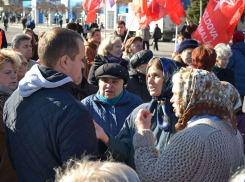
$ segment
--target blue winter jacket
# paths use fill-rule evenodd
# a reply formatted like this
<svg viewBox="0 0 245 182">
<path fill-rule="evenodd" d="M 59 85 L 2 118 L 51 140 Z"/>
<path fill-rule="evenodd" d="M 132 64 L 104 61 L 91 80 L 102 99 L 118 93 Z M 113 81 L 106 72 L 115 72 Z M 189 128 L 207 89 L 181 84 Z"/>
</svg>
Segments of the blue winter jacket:
<svg viewBox="0 0 245 182">
<path fill-rule="evenodd" d="M 105 132 L 113 136 L 117 135 L 121 129 L 128 115 L 137 107 L 143 103 L 143 100 L 139 97 L 135 95 L 130 93 L 126 90 L 124 88 L 124 92 L 122 97 L 118 102 L 116 105 L 109 105 L 100 100 L 99 93 L 90 96 L 82 100 L 82 103 L 87 107 L 91 114 L 95 122 L 103 128 Z"/>
<path fill-rule="evenodd" d="M 71 78 L 63 74 L 39 65 L 35 65 L 27 72 L 25 77 L 21 80 L 18 88 L 5 103 L 4 110 L 4 123 L 6 127 L 7 139 L 6 138 L 10 160 L 17 173 L 19 182 L 42 182 L 54 179 L 55 173 L 54 168 L 58 168 L 67 162 L 71 158 L 76 157 L 80 158 L 84 153 L 91 155 L 96 154 L 97 150 L 97 141 L 92 117 L 86 108 L 76 97 L 79 93 L 79 87 L 71 81 Z"/>
<path fill-rule="evenodd" d="M 233 69 L 234 70 L 235 78 L 235 86 L 238 91 L 239 91 L 240 95 L 244 96 L 245 94 L 245 43 L 241 41 L 240 41 L 231 46 L 231 47 L 233 54 L 231 58 L 230 56 L 229 62 L 227 66 L 228 67 Z"/>
</svg>

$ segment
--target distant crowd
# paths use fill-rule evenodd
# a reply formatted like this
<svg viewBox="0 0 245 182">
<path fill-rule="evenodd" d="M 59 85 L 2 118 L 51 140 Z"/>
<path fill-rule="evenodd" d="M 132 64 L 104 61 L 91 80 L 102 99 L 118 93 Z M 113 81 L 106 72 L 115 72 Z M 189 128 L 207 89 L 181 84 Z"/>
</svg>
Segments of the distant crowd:
<svg viewBox="0 0 245 182">
<path fill-rule="evenodd" d="M 104 27 L 95 22 L 88 26 L 85 22 L 81 25 L 78 20 L 67 22 L 66 28 L 62 28 L 63 22 L 54 21 L 61 26 L 45 32 L 34 33 L 35 22 L 22 17 L 23 32 L 14 36 L 11 43 L 12 50 L 7 49 L 7 42 L 4 30 L 0 29 L 1 38 L 0 65 L 0 182 L 26 181 L 87 182 L 141 182 L 205 181 L 209 182 L 232 181 L 244 181 L 245 149 L 245 106 L 244 102 L 245 90 L 245 50 L 244 35 L 242 31 L 234 32 L 231 46 L 221 42 L 214 47 L 203 44 L 194 38 L 197 24 L 184 25 L 177 39 L 176 51 L 173 51 L 172 58 L 155 57 L 149 46 L 158 51 L 158 41 L 163 37 L 157 23 L 151 35 L 149 27 L 142 30 L 141 36 L 132 37 L 128 36 L 125 21 L 117 21 L 115 33 L 101 40 L 101 31 Z"/>
</svg>

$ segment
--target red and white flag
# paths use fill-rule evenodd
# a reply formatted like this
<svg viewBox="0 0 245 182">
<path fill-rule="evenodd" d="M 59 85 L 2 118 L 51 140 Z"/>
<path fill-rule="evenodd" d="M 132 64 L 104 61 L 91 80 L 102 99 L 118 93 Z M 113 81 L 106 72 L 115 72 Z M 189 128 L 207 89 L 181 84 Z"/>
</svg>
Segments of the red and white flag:
<svg viewBox="0 0 245 182">
<path fill-rule="evenodd" d="M 209 44 L 213 46 L 215 46 L 219 43 L 223 43 L 228 44 L 231 38 L 235 28 L 243 12 L 245 5 L 245 0 L 210 0 L 204 13 L 202 17 L 201 21 L 195 34 L 195 38 L 199 40 L 204 44 Z"/>
<path fill-rule="evenodd" d="M 96 17 L 96 12 L 97 10 L 101 10 L 103 7 L 105 3 L 105 0 L 85 0 L 84 3 L 83 8 L 84 6 L 84 10 L 89 14 L 87 14 L 86 23 L 91 23 L 95 21 Z"/>
<path fill-rule="evenodd" d="M 182 3 L 181 0 L 165 0 L 165 4 L 164 5 L 166 10 L 169 15 L 170 18 L 175 24 L 180 25 L 182 22 L 181 17 L 186 17 L 186 14 Z"/>
</svg>

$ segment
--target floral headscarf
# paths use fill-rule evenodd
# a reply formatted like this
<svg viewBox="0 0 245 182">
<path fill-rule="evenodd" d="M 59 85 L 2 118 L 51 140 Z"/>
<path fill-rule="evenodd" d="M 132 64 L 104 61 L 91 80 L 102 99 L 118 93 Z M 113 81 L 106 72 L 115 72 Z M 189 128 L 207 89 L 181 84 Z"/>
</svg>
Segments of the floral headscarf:
<svg viewBox="0 0 245 182">
<path fill-rule="evenodd" d="M 222 81 L 220 81 L 229 97 L 233 105 L 233 110 L 234 108 L 235 114 L 239 109 L 240 111 L 240 107 L 242 106 L 242 104 L 239 92 L 238 91 L 233 85 L 228 82 Z"/>
<path fill-rule="evenodd" d="M 213 74 L 205 70 L 197 69 L 185 68 L 181 68 L 179 72 L 173 78 L 174 84 L 178 84 L 179 88 L 177 99 L 177 105 L 182 116 L 180 117 L 178 122 L 175 126 L 177 131 L 183 130 L 186 126 L 186 124 L 193 116 L 206 114 L 219 117 L 220 118 L 231 122 L 232 126 L 236 131 L 236 119 L 234 113 L 233 105 L 230 99 L 230 96 L 226 90 L 224 86 L 217 77 Z"/>
<path fill-rule="evenodd" d="M 152 101 L 149 110 L 151 112 L 153 112 L 154 109 L 157 113 L 157 115 L 158 125 L 161 130 L 167 130 L 169 127 L 171 112 L 171 105 L 169 96 L 171 95 L 172 91 L 172 77 L 175 72 L 177 69 L 177 68 L 176 64 L 172 61 L 166 58 L 158 58 L 160 61 L 163 68 L 163 72 L 165 80 L 162 87 L 161 95 L 157 97 L 152 97 Z"/>
</svg>

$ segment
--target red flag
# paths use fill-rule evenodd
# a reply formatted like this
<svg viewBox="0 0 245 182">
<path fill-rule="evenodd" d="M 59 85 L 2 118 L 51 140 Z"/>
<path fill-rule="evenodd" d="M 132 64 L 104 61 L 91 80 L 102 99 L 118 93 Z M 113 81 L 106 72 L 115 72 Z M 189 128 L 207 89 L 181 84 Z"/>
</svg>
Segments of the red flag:
<svg viewBox="0 0 245 182">
<path fill-rule="evenodd" d="M 212 44 L 210 45 L 215 46 L 219 43 L 223 43 L 228 44 L 230 40 L 236 26 L 239 20 L 244 9 L 245 4 L 245 0 L 219 0 L 221 1 L 214 0 L 210 0 L 204 13 L 202 19 L 194 36 L 203 43 L 206 44 Z"/>
<path fill-rule="evenodd" d="M 183 6 L 181 0 L 165 0 L 165 9 L 166 9 L 168 13 L 170 18 L 175 24 L 180 25 L 182 21 L 181 18 L 182 17 L 186 17 L 186 14 Z"/>
<path fill-rule="evenodd" d="M 96 17 L 96 11 L 102 9 L 104 5 L 105 1 L 106 0 L 85 0 L 84 3 L 83 8 L 84 6 L 84 10 L 89 14 L 87 14 L 86 23 L 90 23 L 95 21 Z"/>
<path fill-rule="evenodd" d="M 147 0 L 133 0 L 131 7 L 132 7 L 132 11 L 135 13 L 141 13 L 148 14 L 148 11 Z"/>
<path fill-rule="evenodd" d="M 137 18 L 141 29 L 144 29 L 149 26 L 149 25 L 152 21 L 156 21 L 167 15 L 167 12 L 165 8 L 164 9 L 164 4 L 162 0 L 152 0 L 151 2 L 147 2 L 147 0 L 134 0 L 132 4 L 132 9 L 134 12 Z M 147 3 L 147 8 L 147 11 L 145 5 Z"/>
<path fill-rule="evenodd" d="M 1 29 L 0 34 L 0 48 L 1 50 L 3 36 L 3 31 Z"/>
</svg>

